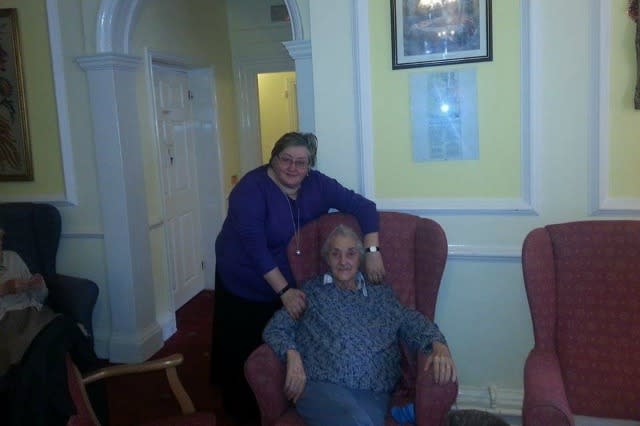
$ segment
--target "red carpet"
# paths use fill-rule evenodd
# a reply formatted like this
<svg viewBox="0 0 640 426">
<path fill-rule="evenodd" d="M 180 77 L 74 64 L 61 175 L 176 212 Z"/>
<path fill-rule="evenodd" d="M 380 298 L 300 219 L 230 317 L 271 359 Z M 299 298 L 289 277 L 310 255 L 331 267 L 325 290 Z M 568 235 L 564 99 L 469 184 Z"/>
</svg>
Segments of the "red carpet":
<svg viewBox="0 0 640 426">
<path fill-rule="evenodd" d="M 156 359 L 175 353 L 182 353 L 185 361 L 178 369 L 179 377 L 193 401 L 196 410 L 214 412 L 217 418 L 217 426 L 237 426 L 232 421 L 226 418 L 222 409 L 218 389 L 209 383 L 211 332 L 214 295 L 214 291 L 203 291 L 176 312 L 178 332 L 165 342 L 164 347 L 151 358 Z M 109 424 L 115 426 L 125 426 L 136 425 L 144 421 L 180 414 L 179 407 L 169 389 L 164 372 L 133 376 L 113 378 L 107 381 L 107 390 L 109 397 Z"/>
</svg>

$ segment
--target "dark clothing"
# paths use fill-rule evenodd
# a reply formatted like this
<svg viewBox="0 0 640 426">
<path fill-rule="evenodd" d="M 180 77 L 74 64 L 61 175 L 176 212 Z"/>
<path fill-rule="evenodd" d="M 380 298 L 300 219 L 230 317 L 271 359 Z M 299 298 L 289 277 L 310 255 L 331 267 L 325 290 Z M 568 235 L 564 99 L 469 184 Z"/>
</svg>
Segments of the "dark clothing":
<svg viewBox="0 0 640 426">
<path fill-rule="evenodd" d="M 57 316 L 34 339 L 24 355 L 20 363 L 12 367 L 0 380 L 0 415 L 4 418 L 0 423 L 12 426 L 20 426 L 24 425 L 43 426 L 66 425 L 69 417 L 75 413 L 75 407 L 68 392 L 67 373 L 65 358 L 67 352 L 82 373 L 98 368 L 98 361 L 89 340 L 72 320 L 65 316 Z"/>
<path fill-rule="evenodd" d="M 225 413 L 243 422 L 254 420 L 259 425 L 259 414 L 255 398 L 244 377 L 244 362 L 250 354 L 262 341 L 262 331 L 264 326 L 278 309 L 282 306 L 280 302 L 249 302 L 236 296 L 225 290 L 218 279 L 216 283 L 214 315 L 215 337 L 218 342 L 224 342 L 224 350 L 218 351 L 212 358 L 212 370 L 213 380 L 220 385 L 222 392 L 222 401 Z"/>
</svg>

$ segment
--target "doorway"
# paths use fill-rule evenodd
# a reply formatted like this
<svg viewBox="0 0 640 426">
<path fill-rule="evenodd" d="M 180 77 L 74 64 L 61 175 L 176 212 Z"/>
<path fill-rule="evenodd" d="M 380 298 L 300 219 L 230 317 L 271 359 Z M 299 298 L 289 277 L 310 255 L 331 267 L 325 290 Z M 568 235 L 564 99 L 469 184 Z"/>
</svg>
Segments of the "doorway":
<svg viewBox="0 0 640 426">
<path fill-rule="evenodd" d="M 151 55 L 149 59 L 152 83 L 153 113 L 156 131 L 156 145 L 158 156 L 158 171 L 161 183 L 164 234 L 169 278 L 170 300 L 174 312 L 204 288 L 213 288 L 213 267 L 215 260 L 211 238 L 221 226 L 224 214 L 222 180 L 217 119 L 217 109 L 214 103 L 215 91 L 213 69 L 190 68 L 184 63 L 165 63 L 160 60 L 160 55 Z"/>
<path fill-rule="evenodd" d="M 269 160 L 274 143 L 285 133 L 298 130 L 297 90 L 295 72 L 289 72 L 261 73 L 257 75 L 258 83 L 258 101 L 259 107 L 260 141 L 263 163 L 266 164 Z"/>
</svg>

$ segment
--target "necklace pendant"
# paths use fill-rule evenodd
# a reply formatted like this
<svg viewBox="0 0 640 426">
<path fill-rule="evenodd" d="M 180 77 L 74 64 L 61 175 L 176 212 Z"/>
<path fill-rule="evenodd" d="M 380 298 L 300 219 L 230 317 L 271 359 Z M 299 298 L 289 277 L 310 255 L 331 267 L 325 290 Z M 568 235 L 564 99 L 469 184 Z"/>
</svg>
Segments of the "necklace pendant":
<svg viewBox="0 0 640 426">
<path fill-rule="evenodd" d="M 301 255 L 301 250 L 299 249 L 298 248 L 295 252 L 296 255 L 299 256 Z"/>
</svg>

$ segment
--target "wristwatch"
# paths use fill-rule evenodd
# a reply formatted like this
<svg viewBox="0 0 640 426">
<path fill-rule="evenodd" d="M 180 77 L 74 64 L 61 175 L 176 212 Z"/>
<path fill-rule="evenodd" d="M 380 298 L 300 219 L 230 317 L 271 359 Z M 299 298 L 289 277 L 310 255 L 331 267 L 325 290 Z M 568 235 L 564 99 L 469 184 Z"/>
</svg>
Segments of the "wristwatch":
<svg viewBox="0 0 640 426">
<path fill-rule="evenodd" d="M 276 294 L 280 297 L 287 291 L 291 288 L 287 283 L 278 293 Z"/>
<path fill-rule="evenodd" d="M 377 246 L 368 246 L 370 247 L 366 247 L 365 250 L 366 253 L 372 253 L 379 252 L 381 251 L 379 247 Z"/>
</svg>

